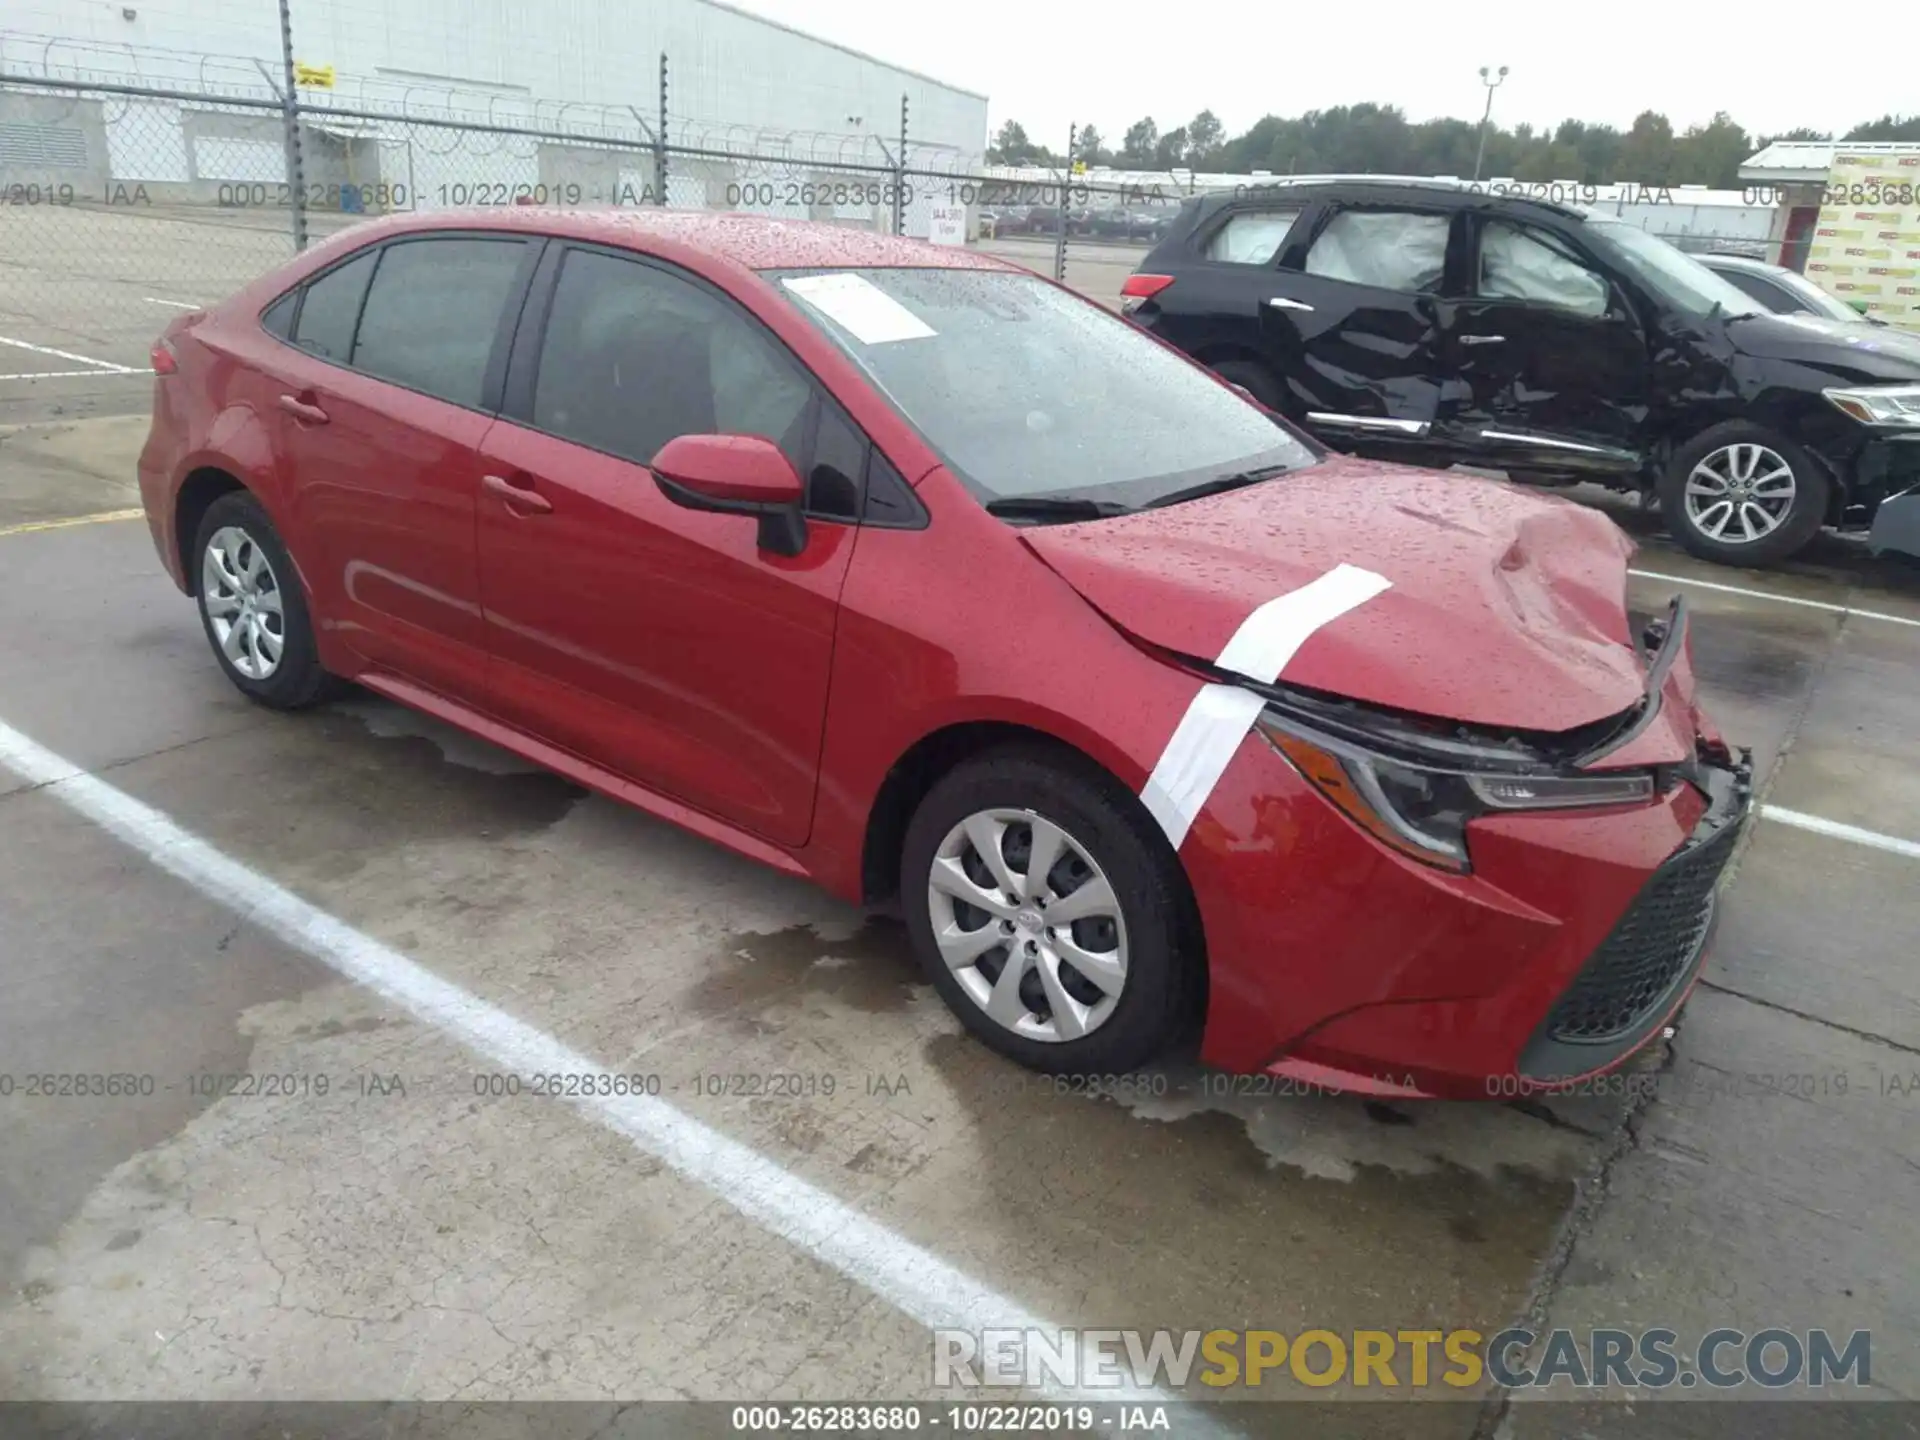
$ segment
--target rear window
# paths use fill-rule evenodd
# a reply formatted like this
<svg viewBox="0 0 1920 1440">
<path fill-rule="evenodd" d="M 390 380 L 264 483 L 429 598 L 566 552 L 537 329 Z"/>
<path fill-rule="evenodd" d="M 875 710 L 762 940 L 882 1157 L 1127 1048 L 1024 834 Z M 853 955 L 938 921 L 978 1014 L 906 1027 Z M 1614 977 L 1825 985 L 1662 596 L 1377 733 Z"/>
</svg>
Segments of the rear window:
<svg viewBox="0 0 1920 1440">
<path fill-rule="evenodd" d="M 461 406 L 474 407 L 480 403 L 485 374 L 506 301 L 512 292 L 525 247 L 523 240 L 451 237 L 393 243 L 385 247 L 367 299 L 351 361 L 355 368 Z"/>
<path fill-rule="evenodd" d="M 1301 212 L 1298 207 L 1241 212 L 1234 215 L 1211 236 L 1205 250 L 1207 258 L 1221 262 L 1254 265 L 1271 265 Z"/>
<path fill-rule="evenodd" d="M 262 327 L 270 334 L 283 340 L 290 340 L 294 313 L 300 293 L 296 290 L 282 297 L 271 305 L 261 317 Z"/>
<path fill-rule="evenodd" d="M 343 364 L 349 362 L 355 329 L 367 285 L 375 267 L 376 252 L 367 252 L 317 278 L 307 286 L 293 337 L 295 344 L 319 357 Z"/>
</svg>

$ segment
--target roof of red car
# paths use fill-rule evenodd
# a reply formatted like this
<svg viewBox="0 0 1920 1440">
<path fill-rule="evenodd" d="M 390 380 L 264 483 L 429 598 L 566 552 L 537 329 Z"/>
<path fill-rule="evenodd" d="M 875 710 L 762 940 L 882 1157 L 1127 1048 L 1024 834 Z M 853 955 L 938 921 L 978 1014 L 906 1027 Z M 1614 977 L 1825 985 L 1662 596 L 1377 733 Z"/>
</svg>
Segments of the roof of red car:
<svg viewBox="0 0 1920 1440">
<path fill-rule="evenodd" d="M 683 246 L 755 270 L 791 268 L 884 267 L 1019 269 L 1007 261 L 957 246 L 943 246 L 845 225 L 780 219 L 750 214 L 654 209 L 587 209 L 516 206 L 483 210 L 450 210 L 411 215 L 388 224 L 395 230 L 484 227 L 532 231 L 645 250 Z"/>
</svg>

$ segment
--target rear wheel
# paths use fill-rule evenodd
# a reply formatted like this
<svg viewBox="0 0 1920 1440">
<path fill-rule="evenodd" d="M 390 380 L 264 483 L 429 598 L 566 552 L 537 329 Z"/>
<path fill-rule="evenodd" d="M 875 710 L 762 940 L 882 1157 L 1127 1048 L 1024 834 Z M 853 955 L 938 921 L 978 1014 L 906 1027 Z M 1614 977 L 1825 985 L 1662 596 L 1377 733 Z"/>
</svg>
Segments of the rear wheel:
<svg viewBox="0 0 1920 1440">
<path fill-rule="evenodd" d="M 247 698 L 275 709 L 298 709 L 335 696 L 345 684 L 321 668 L 306 600 L 290 557 L 258 500 L 243 490 L 221 496 L 205 511 L 193 549 L 198 573 L 198 603 L 204 629 L 220 666 Z"/>
<path fill-rule="evenodd" d="M 1766 428 L 1741 420 L 1712 427 L 1675 453 L 1659 488 L 1660 509 L 1670 532 L 1689 552 L 1720 563 L 1762 565 L 1788 558 L 1806 546 L 1822 527 L 1827 510 L 1829 482 L 1805 450 Z"/>
<path fill-rule="evenodd" d="M 1177 862 L 1150 834 L 1131 797 L 1093 769 L 1033 746 L 987 752 L 941 778 L 922 802 L 904 837 L 901 894 L 916 953 L 932 982 L 968 1029 L 994 1049 L 1031 1068 L 1061 1074 L 1121 1073 L 1150 1061 L 1187 1025 L 1197 957 Z"/>
<path fill-rule="evenodd" d="M 1265 366 L 1253 361 L 1231 360 L 1212 365 L 1213 372 L 1230 383 L 1239 386 L 1249 393 L 1255 401 L 1270 411 L 1282 414 L 1282 390 L 1278 381 Z"/>
</svg>

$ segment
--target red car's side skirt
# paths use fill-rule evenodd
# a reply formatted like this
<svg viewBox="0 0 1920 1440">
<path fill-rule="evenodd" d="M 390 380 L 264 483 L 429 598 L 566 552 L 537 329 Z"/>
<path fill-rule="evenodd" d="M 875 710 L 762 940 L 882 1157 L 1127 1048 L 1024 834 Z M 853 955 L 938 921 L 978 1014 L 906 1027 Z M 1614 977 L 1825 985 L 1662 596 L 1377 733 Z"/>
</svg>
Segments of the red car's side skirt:
<svg viewBox="0 0 1920 1440">
<path fill-rule="evenodd" d="M 408 707 L 434 717 L 551 770 L 587 788 L 673 824 L 707 840 L 781 872 L 810 880 L 813 876 L 792 855 L 739 828 L 628 779 L 568 751 L 552 745 L 438 693 L 386 672 L 368 671 L 353 676 L 354 682 Z"/>
</svg>

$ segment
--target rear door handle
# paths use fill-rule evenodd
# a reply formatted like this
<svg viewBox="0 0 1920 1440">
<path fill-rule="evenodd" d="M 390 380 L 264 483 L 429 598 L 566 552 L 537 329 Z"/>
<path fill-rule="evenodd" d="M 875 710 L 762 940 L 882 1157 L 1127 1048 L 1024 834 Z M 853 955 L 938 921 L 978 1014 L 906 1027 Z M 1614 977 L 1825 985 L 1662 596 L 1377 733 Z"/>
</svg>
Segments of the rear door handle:
<svg viewBox="0 0 1920 1440">
<path fill-rule="evenodd" d="M 278 397 L 279 407 L 302 423 L 315 425 L 328 423 L 329 416 L 323 409 L 292 394 L 283 394 Z"/>
<path fill-rule="evenodd" d="M 1504 343 L 1506 337 L 1499 335 L 1461 335 L 1458 342 L 1463 345 L 1480 345 Z"/>
<path fill-rule="evenodd" d="M 1269 298 L 1265 303 L 1271 308 L 1304 312 L 1311 312 L 1315 309 L 1312 305 L 1283 296 L 1275 296 Z"/>
<path fill-rule="evenodd" d="M 510 510 L 523 515 L 551 513 L 553 503 L 535 490 L 531 478 L 522 475 L 511 478 L 489 473 L 481 478 L 484 490 L 502 499 Z"/>
</svg>

